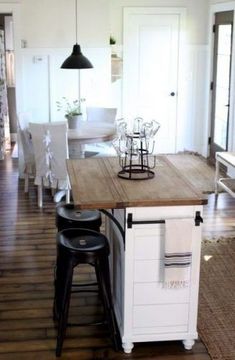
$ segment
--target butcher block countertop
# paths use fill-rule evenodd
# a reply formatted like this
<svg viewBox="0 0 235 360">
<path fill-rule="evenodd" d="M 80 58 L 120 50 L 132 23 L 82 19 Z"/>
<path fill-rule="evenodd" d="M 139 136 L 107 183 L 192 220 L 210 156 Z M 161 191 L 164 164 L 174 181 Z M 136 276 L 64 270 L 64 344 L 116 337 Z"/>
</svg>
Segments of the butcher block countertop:
<svg viewBox="0 0 235 360">
<path fill-rule="evenodd" d="M 152 179 L 144 180 L 128 180 L 119 178 L 117 175 L 120 170 L 119 161 L 117 157 L 90 158 L 82 159 L 71 159 L 67 160 L 67 164 L 68 172 L 71 184 L 74 204 L 81 209 L 103 209 L 152 206 L 171 206 L 194 205 L 202 205 L 207 203 L 207 199 L 194 188 L 167 159 L 165 155 L 157 157 L 158 161 L 154 171 L 156 176 Z"/>
</svg>

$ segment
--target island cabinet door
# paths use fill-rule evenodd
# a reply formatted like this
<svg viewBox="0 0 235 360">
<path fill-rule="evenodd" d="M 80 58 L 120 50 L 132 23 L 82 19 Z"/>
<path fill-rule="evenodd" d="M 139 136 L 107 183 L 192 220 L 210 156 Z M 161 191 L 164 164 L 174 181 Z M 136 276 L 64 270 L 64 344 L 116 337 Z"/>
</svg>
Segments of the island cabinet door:
<svg viewBox="0 0 235 360">
<path fill-rule="evenodd" d="M 196 324 L 197 320 L 198 291 L 200 259 L 201 235 L 201 226 L 195 226 L 195 215 L 197 210 L 202 216 L 202 210 L 201 206 L 179 206 L 175 207 L 139 208 L 132 208 L 126 209 L 126 230 L 124 259 L 123 290 L 123 342 L 136 341 L 193 339 L 197 338 Z M 165 242 L 165 226 L 164 219 L 189 219 L 189 223 L 192 228 L 190 232 L 192 253 L 192 262 L 188 269 L 189 273 L 189 285 L 177 288 L 169 288 L 165 286 L 164 281 L 165 268 L 164 264 Z"/>
</svg>

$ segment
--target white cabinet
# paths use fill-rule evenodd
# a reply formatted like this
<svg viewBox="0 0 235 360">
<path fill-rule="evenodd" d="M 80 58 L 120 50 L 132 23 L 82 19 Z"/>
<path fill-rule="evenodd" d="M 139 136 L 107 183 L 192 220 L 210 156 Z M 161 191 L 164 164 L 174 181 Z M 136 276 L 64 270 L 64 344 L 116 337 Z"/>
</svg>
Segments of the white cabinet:
<svg viewBox="0 0 235 360">
<path fill-rule="evenodd" d="M 114 215 L 119 222 L 125 225 L 125 245 L 118 229 L 111 221 L 108 227 L 108 236 L 110 240 L 111 252 L 111 270 L 115 310 L 121 334 L 124 352 L 131 352 L 134 342 L 172 340 L 182 340 L 186 349 L 191 349 L 197 336 L 197 317 L 201 240 L 201 226 L 193 225 L 192 234 L 192 262 L 190 270 L 190 285 L 184 288 L 176 289 L 163 288 L 164 267 L 165 225 L 163 220 L 172 218 L 176 219 L 189 218 L 194 220 L 197 210 L 202 216 L 202 206 L 174 206 L 162 207 L 127 208 L 124 210 L 114 210 Z M 132 214 L 133 221 L 142 222 L 128 227 L 128 214 Z M 163 223 L 154 223 L 155 220 L 161 220 Z"/>
</svg>

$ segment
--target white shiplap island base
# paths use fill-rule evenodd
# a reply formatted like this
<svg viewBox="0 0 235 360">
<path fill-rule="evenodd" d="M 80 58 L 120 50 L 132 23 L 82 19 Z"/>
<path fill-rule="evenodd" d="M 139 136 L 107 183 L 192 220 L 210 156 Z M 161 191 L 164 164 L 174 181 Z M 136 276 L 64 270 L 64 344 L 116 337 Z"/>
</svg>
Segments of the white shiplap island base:
<svg viewBox="0 0 235 360">
<path fill-rule="evenodd" d="M 108 237 L 111 241 L 112 256 L 113 292 L 116 314 L 122 337 L 124 351 L 128 353 L 133 349 L 133 342 L 173 340 L 182 340 L 186 349 L 191 349 L 197 336 L 197 316 L 200 258 L 201 236 L 201 226 L 194 226 L 192 232 L 193 240 L 192 261 L 190 281 L 190 286 L 178 289 L 171 289 L 165 288 L 163 283 L 164 275 L 163 261 L 164 257 L 164 242 L 165 224 L 143 224 L 133 225 L 131 229 L 127 227 L 127 216 L 131 213 L 136 221 L 173 218 L 194 218 L 196 210 L 202 212 L 201 206 L 174 206 L 170 207 L 128 208 L 124 210 L 115 210 L 113 215 L 123 223 L 126 216 L 125 237 L 125 249 L 119 231 L 116 226 L 110 224 Z"/>
<path fill-rule="evenodd" d="M 105 209 L 109 211 L 124 229 L 124 238 L 116 224 L 107 217 L 106 226 L 106 231 L 110 244 L 111 252 L 110 256 L 111 278 L 113 289 L 113 298 L 117 320 L 119 326 L 123 348 L 126 353 L 131 352 L 135 342 L 178 340 L 183 341 L 185 349 L 191 349 L 197 336 L 197 319 L 200 264 L 201 234 L 200 218 L 207 200 L 200 195 L 196 191 L 179 173 L 175 167 L 170 164 L 164 156 L 158 156 L 160 166 L 155 169 L 155 178 L 150 180 L 132 181 L 117 178 L 119 167 L 117 158 L 111 158 L 68 160 L 68 169 L 71 183 L 74 202 L 79 209 L 92 208 Z M 164 277 L 165 219 L 192 219 L 192 259 L 189 286 L 181 288 L 166 288 L 163 283 Z"/>
</svg>

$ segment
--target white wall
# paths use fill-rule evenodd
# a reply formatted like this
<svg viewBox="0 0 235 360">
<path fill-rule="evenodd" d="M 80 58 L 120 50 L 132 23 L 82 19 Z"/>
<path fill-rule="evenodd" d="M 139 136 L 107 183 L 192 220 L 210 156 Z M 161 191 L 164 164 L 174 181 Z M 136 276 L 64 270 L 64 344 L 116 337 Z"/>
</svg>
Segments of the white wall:
<svg viewBox="0 0 235 360">
<path fill-rule="evenodd" d="M 111 32 L 113 36 L 117 39 L 117 43 L 122 43 L 122 13 L 123 7 L 134 6 L 140 6 L 173 7 L 185 7 L 187 10 L 187 30 L 188 40 L 190 44 L 205 44 L 208 42 L 207 37 L 208 2 L 208 0 L 110 0 L 110 14 Z"/>
<path fill-rule="evenodd" d="M 227 3 L 231 1 L 226 0 L 210 0 L 210 4 L 216 4 L 223 3 Z"/>
<path fill-rule="evenodd" d="M 53 121 L 61 118 L 63 114 L 57 113 L 55 103 L 62 96 L 67 96 L 71 98 L 78 98 L 78 71 L 72 72 L 60 69 L 61 62 L 71 53 L 76 38 L 75 33 L 75 0 L 0 0 L 0 13 L 13 13 L 14 31 L 16 54 L 16 66 L 17 112 L 29 111 L 32 115 L 32 121 Z M 109 25 L 109 0 L 78 0 L 78 26 L 77 37 L 83 53 L 92 61 L 95 69 L 81 70 L 81 92 L 88 100 L 90 105 L 107 105 L 109 100 L 111 76 L 110 66 Z M 22 163 L 20 159 L 20 172 L 22 175 Z"/>
<path fill-rule="evenodd" d="M 185 75 L 189 95 L 188 104 L 192 104 L 188 109 L 185 129 L 187 142 L 180 144 L 189 150 L 197 151 L 203 153 L 206 146 L 206 141 L 204 125 L 208 120 L 205 115 L 205 80 L 207 76 L 208 34 L 208 6 L 209 0 L 78 0 L 78 41 L 82 47 L 84 54 L 89 54 L 96 64 L 96 70 L 89 70 L 90 74 L 94 74 L 93 78 L 89 80 L 91 86 L 89 91 L 84 80 L 86 93 L 90 99 L 95 99 L 96 91 L 99 96 L 98 103 L 108 104 L 110 100 L 105 96 L 109 93 L 110 59 L 108 54 L 110 50 L 109 43 L 109 35 L 112 34 L 117 40 L 118 45 L 122 46 L 122 30 L 123 26 L 122 15 L 124 6 L 160 6 L 183 7 L 187 8 L 186 31 L 187 44 L 186 53 L 188 60 L 187 71 Z M 70 53 L 75 39 L 75 0 L 15 0 L 21 4 L 21 30 L 20 38 L 26 41 L 27 48 L 21 50 L 22 63 L 21 74 L 18 73 L 18 84 L 23 91 L 23 97 L 18 92 L 18 110 L 27 110 L 27 108 L 34 107 L 36 101 L 32 94 L 38 92 L 40 83 L 37 78 L 38 74 L 32 70 L 32 60 L 34 56 L 45 56 L 44 66 L 47 71 L 44 75 L 44 81 L 50 84 L 50 91 L 44 91 L 47 98 L 44 110 L 49 118 L 54 116 L 54 101 L 57 96 L 52 94 L 63 93 L 63 86 L 59 91 L 55 88 L 55 84 L 61 86 L 59 79 L 60 72 L 57 73 L 57 81 L 52 81 L 54 75 L 51 74 L 51 63 L 59 64 L 59 57 L 54 54 L 59 54 L 61 50 Z M 11 3 L 11 0 L 0 0 L 0 3 Z M 23 85 L 25 76 L 28 80 L 27 86 Z M 42 102 L 38 100 L 38 107 L 44 106 Z M 26 66 L 27 60 L 31 65 L 31 69 Z M 118 88 L 114 91 L 119 92 L 121 85 L 121 80 Z M 33 103 L 29 104 L 29 99 L 33 99 Z M 200 70 L 200 77 L 196 76 Z M 100 96 L 101 88 L 103 96 Z M 100 61 L 96 60 L 99 55 Z M 200 126 L 195 125 L 199 122 Z"/>
<path fill-rule="evenodd" d="M 75 0 L 22 0 L 22 37 L 27 43 L 27 47 L 34 48 L 44 47 L 45 48 L 63 48 L 70 47 L 75 41 Z M 82 46 L 91 47 L 103 47 L 108 45 L 109 37 L 109 0 L 77 0 L 78 14 L 77 12 L 78 36 L 78 41 Z"/>
<path fill-rule="evenodd" d="M 34 49 L 27 48 L 22 50 L 22 73 L 23 71 L 22 86 L 23 104 L 21 104 L 21 111 L 31 113 L 33 122 L 39 122 L 58 121 L 64 119 L 64 113 L 57 111 L 56 102 L 65 97 L 69 100 L 76 100 L 79 95 L 79 70 L 61 69 L 60 67 L 65 58 L 69 55 L 71 49 L 62 49 L 40 48 Z M 110 77 L 110 48 L 83 48 L 84 55 L 88 57 L 95 68 L 80 70 L 80 81 L 81 97 L 86 99 L 86 104 L 96 106 L 105 106 L 109 104 L 110 98 L 110 86 L 111 82 Z"/>
<path fill-rule="evenodd" d="M 146 7 L 150 6 L 157 7 L 186 7 L 186 18 L 185 37 L 186 41 L 185 52 L 185 67 L 182 84 L 185 88 L 184 91 L 187 95 L 185 102 L 186 111 L 180 110 L 178 115 L 180 119 L 178 127 L 181 134 L 178 137 L 178 150 L 188 150 L 198 152 L 207 155 L 207 143 L 208 139 L 207 124 L 207 107 L 208 95 L 205 87 L 206 81 L 209 75 L 208 60 L 209 47 L 208 46 L 208 32 L 209 4 L 209 0 L 112 0 L 110 3 L 110 18 L 111 34 L 116 40 L 118 45 L 121 46 L 123 37 L 123 8 L 130 6 L 142 6 Z M 117 88 L 117 83 L 113 90 L 116 95 L 121 92 Z M 119 88 L 123 85 L 119 82 Z"/>
<path fill-rule="evenodd" d="M 56 112 L 56 101 L 65 96 L 73 100 L 78 97 L 78 70 L 60 70 L 61 63 L 71 54 L 72 47 L 76 40 L 76 31 L 75 0 L 21 0 L 21 21 L 22 27 L 21 31 L 22 47 L 21 51 L 22 73 L 20 84 L 22 91 L 22 100 L 17 108 L 19 112 L 31 112 L 33 121 L 54 121 L 60 119 L 63 114 Z M 92 63 L 95 68 L 81 71 L 81 95 L 86 98 L 88 105 L 109 105 L 109 100 L 111 77 L 110 65 L 109 26 L 109 0 L 77 0 L 77 38 L 83 53 Z"/>
</svg>

